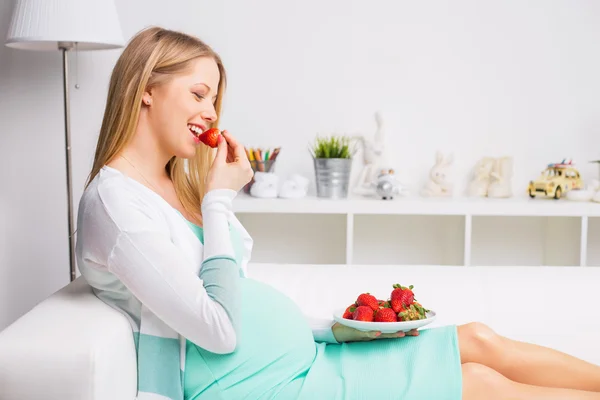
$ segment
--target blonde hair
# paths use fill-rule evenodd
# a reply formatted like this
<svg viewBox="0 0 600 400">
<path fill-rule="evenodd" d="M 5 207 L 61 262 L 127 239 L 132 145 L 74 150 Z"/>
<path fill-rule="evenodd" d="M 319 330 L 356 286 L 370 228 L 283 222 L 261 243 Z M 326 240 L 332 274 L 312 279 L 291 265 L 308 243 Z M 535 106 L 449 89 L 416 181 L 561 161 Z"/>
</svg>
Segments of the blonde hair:
<svg viewBox="0 0 600 400">
<path fill-rule="evenodd" d="M 106 105 L 92 168 L 86 184 L 86 188 L 105 164 L 122 151 L 132 138 L 136 129 L 141 107 L 143 92 L 166 82 L 174 75 L 185 71 L 190 65 L 191 61 L 200 57 L 210 57 L 216 61 L 220 74 L 220 78 L 215 108 L 218 118 L 221 114 L 223 94 L 226 84 L 226 75 L 221 59 L 210 47 L 197 38 L 181 33 L 157 27 L 151 27 L 139 32 L 134 36 L 118 59 L 111 76 Z M 174 156 L 166 166 L 167 173 L 173 182 L 178 197 L 186 211 L 196 216 L 205 193 L 205 181 L 213 156 L 213 151 L 207 146 L 199 146 L 194 157 L 188 160 L 186 173 L 185 160 Z M 212 126 L 217 126 L 218 119 Z"/>
</svg>

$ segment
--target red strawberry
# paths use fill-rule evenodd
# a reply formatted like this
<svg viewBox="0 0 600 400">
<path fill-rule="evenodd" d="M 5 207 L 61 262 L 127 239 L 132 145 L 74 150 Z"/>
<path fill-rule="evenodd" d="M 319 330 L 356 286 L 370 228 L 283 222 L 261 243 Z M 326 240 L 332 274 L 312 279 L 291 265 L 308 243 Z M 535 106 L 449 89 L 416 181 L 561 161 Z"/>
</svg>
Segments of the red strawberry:
<svg viewBox="0 0 600 400">
<path fill-rule="evenodd" d="M 393 285 L 394 288 L 390 296 L 390 302 L 389 302 L 391 307 L 396 313 L 400 312 L 403 307 L 404 309 L 404 304 L 403 304 L 401 299 L 403 290 L 395 284 L 396 285 Z"/>
<path fill-rule="evenodd" d="M 378 299 L 379 308 L 391 308 L 389 301 L 379 300 Z"/>
<path fill-rule="evenodd" d="M 368 306 L 374 311 L 378 309 L 379 308 L 379 304 L 377 298 L 372 295 L 368 293 L 363 293 L 358 296 L 356 303 L 359 306 Z"/>
<path fill-rule="evenodd" d="M 358 306 L 354 312 L 353 315 L 353 319 L 359 321 L 361 321 L 372 322 L 374 317 L 374 311 L 368 306 L 363 306 Z"/>
<path fill-rule="evenodd" d="M 390 308 L 381 308 L 375 312 L 375 322 L 396 322 L 398 321 L 395 311 Z"/>
<path fill-rule="evenodd" d="M 353 319 L 353 314 L 356 309 L 356 305 L 355 304 L 351 304 L 353 305 L 348 306 L 343 315 L 343 318 L 348 319 Z"/>
<path fill-rule="evenodd" d="M 397 320 L 400 321 L 408 321 L 410 320 L 409 315 L 409 311 L 402 309 L 402 311 L 397 314 Z"/>
<path fill-rule="evenodd" d="M 426 315 L 430 310 L 424 308 L 420 303 L 416 302 L 414 302 L 412 306 L 413 307 L 414 307 L 422 318 L 423 319 L 427 318 L 427 315 Z"/>
<path fill-rule="evenodd" d="M 212 148 L 216 148 L 218 144 L 218 139 L 221 133 L 219 129 L 215 128 L 210 128 L 198 136 L 199 140 L 206 145 Z"/>
<path fill-rule="evenodd" d="M 414 295 L 412 291 L 413 287 L 412 285 L 407 288 L 402 286 L 398 284 L 394 284 L 393 287 L 394 289 L 391 294 L 391 299 L 390 303 L 392 308 L 396 313 L 400 312 L 402 308 L 406 308 L 412 304 L 414 300 Z"/>
</svg>

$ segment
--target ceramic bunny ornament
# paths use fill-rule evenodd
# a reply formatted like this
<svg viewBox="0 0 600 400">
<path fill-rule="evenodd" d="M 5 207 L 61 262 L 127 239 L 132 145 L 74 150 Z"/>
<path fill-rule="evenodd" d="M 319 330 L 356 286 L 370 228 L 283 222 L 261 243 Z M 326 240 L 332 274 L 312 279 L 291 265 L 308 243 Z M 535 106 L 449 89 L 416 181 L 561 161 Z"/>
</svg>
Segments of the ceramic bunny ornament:
<svg viewBox="0 0 600 400">
<path fill-rule="evenodd" d="M 388 158 L 385 139 L 385 130 L 383 116 L 379 111 L 375 113 L 376 130 L 372 139 L 368 139 L 364 136 L 357 137 L 363 145 L 364 157 L 364 165 L 359 175 L 356 186 L 353 190 L 354 194 L 365 195 L 375 195 L 374 186 L 377 180 L 379 170 L 388 164 Z"/>
<path fill-rule="evenodd" d="M 429 179 L 421 191 L 421 195 L 426 197 L 441 196 L 453 196 L 453 184 L 450 180 L 449 173 L 450 175 L 450 169 L 453 162 L 453 155 L 444 156 L 439 150 L 436 155 L 436 163 L 430 170 Z"/>
<path fill-rule="evenodd" d="M 488 197 L 495 198 L 508 198 L 512 196 L 512 186 L 513 164 L 512 157 L 501 157 L 496 160 L 494 167 L 491 173 L 492 180 L 488 189 Z"/>
<path fill-rule="evenodd" d="M 250 190 L 250 195 L 254 197 L 263 198 L 276 198 L 278 195 L 278 176 L 273 173 L 271 173 L 256 171 L 254 174 L 254 182 Z"/>
<path fill-rule="evenodd" d="M 483 197 L 487 196 L 492 172 L 495 162 L 495 160 L 491 157 L 484 157 L 476 165 L 473 178 L 468 187 L 467 194 L 470 197 Z"/>
</svg>

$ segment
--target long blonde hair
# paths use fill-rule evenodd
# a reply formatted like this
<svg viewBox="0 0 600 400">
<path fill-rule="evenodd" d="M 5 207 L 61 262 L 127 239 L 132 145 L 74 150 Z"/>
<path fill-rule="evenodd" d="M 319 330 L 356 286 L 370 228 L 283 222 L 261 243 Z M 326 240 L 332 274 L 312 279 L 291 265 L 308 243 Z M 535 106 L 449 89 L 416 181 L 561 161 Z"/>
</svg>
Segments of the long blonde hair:
<svg viewBox="0 0 600 400">
<path fill-rule="evenodd" d="M 113 70 L 110 81 L 105 111 L 98 140 L 92 169 L 86 184 L 86 188 L 103 166 L 122 151 L 132 138 L 136 129 L 141 107 L 143 92 L 166 82 L 173 76 L 186 70 L 194 59 L 201 57 L 210 57 L 216 61 L 220 74 L 220 78 L 215 108 L 218 118 L 221 114 L 223 95 L 226 84 L 225 70 L 219 56 L 207 45 L 197 38 L 181 33 L 157 27 L 151 27 L 141 31 L 133 37 L 119 58 Z M 166 166 L 167 173 L 173 182 L 177 195 L 186 211 L 196 216 L 205 193 L 204 182 L 213 158 L 213 150 L 206 146 L 199 146 L 194 157 L 188 160 L 186 173 L 185 160 L 174 156 Z M 218 119 L 212 126 L 217 127 Z"/>
</svg>

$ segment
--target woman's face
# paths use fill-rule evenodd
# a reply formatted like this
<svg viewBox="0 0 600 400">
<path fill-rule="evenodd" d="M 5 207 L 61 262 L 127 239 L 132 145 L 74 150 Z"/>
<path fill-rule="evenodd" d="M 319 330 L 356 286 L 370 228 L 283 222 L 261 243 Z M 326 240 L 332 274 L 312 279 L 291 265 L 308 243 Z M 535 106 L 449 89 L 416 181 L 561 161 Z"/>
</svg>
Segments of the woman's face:
<svg viewBox="0 0 600 400">
<path fill-rule="evenodd" d="M 143 101 L 150 130 L 150 134 L 154 136 L 160 148 L 170 159 L 173 155 L 183 158 L 190 158 L 194 156 L 197 147 L 202 145 L 191 130 L 205 131 L 217 118 L 214 104 L 215 104 L 220 77 L 218 66 L 212 58 L 204 57 L 192 61 L 189 70 L 174 76 L 164 84 L 159 85 L 143 95 Z"/>
</svg>

